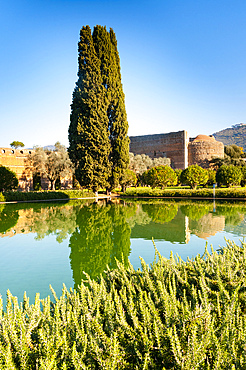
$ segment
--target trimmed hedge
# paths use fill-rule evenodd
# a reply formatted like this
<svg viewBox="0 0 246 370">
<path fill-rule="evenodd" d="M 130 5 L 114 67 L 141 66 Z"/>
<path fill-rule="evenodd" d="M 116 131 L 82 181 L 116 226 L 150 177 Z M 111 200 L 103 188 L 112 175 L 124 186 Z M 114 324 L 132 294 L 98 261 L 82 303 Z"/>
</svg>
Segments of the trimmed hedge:
<svg viewBox="0 0 246 370">
<path fill-rule="evenodd" d="M 216 252 L 209 254 L 206 249 L 204 255 L 185 262 L 171 255 L 169 260 L 163 257 L 156 251 L 157 259 L 150 268 L 142 260 L 142 270 L 135 271 L 132 266 L 126 268 L 119 262 L 117 270 L 109 270 L 96 282 L 89 279 L 75 291 L 64 288 L 62 296 L 58 299 L 53 291 L 55 303 L 48 298 L 40 300 L 38 294 L 32 306 L 25 295 L 21 304 L 8 291 L 8 301 L 5 311 L 0 303 L 0 369 L 7 369 L 73 370 L 82 369 L 140 369 L 211 370 L 246 369 L 246 244 L 239 246 L 227 241 L 227 246 Z"/>
<path fill-rule="evenodd" d="M 198 198 L 213 198 L 213 189 L 204 188 L 200 188 L 195 190 L 191 189 L 186 189 L 180 188 L 181 189 L 174 188 L 176 189 L 169 188 L 163 189 L 154 189 L 147 187 L 132 188 L 134 187 L 126 189 L 124 193 L 120 192 L 120 196 L 139 197 L 169 197 L 173 198 L 177 197 Z M 215 193 L 215 198 L 246 198 L 246 188 L 216 188 Z"/>
<path fill-rule="evenodd" d="M 14 201 L 29 201 L 42 200 L 65 199 L 63 200 L 74 198 L 82 198 L 93 197 L 95 196 L 93 192 L 88 191 L 84 190 L 60 190 L 56 191 L 34 191 L 26 192 L 12 191 L 0 193 L 0 201 L 7 201 L 5 202 Z"/>
</svg>

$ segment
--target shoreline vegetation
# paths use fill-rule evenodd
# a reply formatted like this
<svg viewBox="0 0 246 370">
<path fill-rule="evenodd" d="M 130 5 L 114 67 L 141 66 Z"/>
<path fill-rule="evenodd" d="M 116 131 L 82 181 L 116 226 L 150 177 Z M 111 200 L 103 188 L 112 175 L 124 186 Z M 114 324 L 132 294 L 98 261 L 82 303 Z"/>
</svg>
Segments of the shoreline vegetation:
<svg viewBox="0 0 246 370">
<path fill-rule="evenodd" d="M 96 195 L 95 193 L 89 190 L 59 190 L 53 191 L 49 190 L 43 191 L 32 191 L 26 192 L 14 191 L 0 192 L 0 203 L 16 202 L 21 201 L 25 202 L 36 201 L 48 201 L 76 199 L 97 198 L 117 197 L 140 198 L 169 198 L 178 199 L 182 198 L 193 199 L 206 199 L 217 200 L 221 199 L 246 200 L 246 187 L 224 188 L 216 188 L 215 190 L 210 188 L 201 188 L 193 189 L 181 187 L 169 188 L 162 189 L 146 187 L 130 187 L 123 192 L 117 189 L 112 194 L 108 196 L 102 192 Z"/>
<path fill-rule="evenodd" d="M 49 190 L 47 191 L 31 191 L 27 192 L 17 191 L 9 191 L 0 193 L 0 202 L 7 202 L 5 203 L 12 202 L 21 201 L 25 202 L 34 201 L 46 201 L 51 200 L 49 201 L 62 200 L 76 199 L 85 198 L 95 198 L 95 194 L 93 192 L 86 190 L 57 190 L 55 191 Z"/>
<path fill-rule="evenodd" d="M 246 199 L 246 187 L 242 188 L 241 187 L 235 188 L 216 188 L 215 190 L 211 188 L 202 188 L 192 189 L 180 187 L 160 189 L 147 187 L 130 187 L 132 188 L 127 188 L 125 192 L 118 192 L 121 197 L 150 197 L 173 198 L 177 198 L 200 199 L 205 198 L 213 200 L 214 199 Z"/>
<path fill-rule="evenodd" d="M 6 310 L 0 301 L 0 369 L 111 369 L 222 369 L 241 369 L 246 367 L 246 314 L 246 244 L 237 245 L 227 240 L 226 246 L 210 253 L 206 248 L 203 256 L 198 255 L 194 258 L 183 261 L 177 256 L 170 255 L 169 259 L 162 257 L 157 250 L 155 260 L 150 267 L 141 259 L 142 269 L 136 271 L 130 264 L 126 267 L 118 262 L 117 269 L 107 271 L 95 281 L 88 276 L 76 290 L 63 288 L 63 295 L 59 299 L 51 288 L 54 298 L 40 299 L 37 293 L 34 305 L 29 305 L 29 300 L 25 294 L 21 303 L 8 292 Z"/>
</svg>

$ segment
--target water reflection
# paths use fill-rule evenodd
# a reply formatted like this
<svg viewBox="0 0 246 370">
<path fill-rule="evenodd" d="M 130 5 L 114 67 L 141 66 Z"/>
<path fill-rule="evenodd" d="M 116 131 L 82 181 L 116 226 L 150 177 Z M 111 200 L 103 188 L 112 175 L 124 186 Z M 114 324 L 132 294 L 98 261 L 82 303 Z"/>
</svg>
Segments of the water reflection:
<svg viewBox="0 0 246 370">
<path fill-rule="evenodd" d="M 214 206 L 213 202 L 192 202 L 182 201 L 176 202 L 150 199 L 145 201 L 128 200 L 111 202 L 99 201 L 95 204 L 92 200 L 63 203 L 40 203 L 0 205 L 0 295 L 7 289 L 14 279 L 17 285 L 21 280 L 20 276 L 30 275 L 35 287 L 46 278 L 47 289 L 50 282 L 60 274 L 59 284 L 71 280 L 75 287 L 79 284 L 84 277 L 84 272 L 95 278 L 104 272 L 108 265 L 111 269 L 116 267 L 115 259 L 122 260 L 126 266 L 133 253 L 131 249 L 137 239 L 141 239 L 141 249 L 143 239 L 159 241 L 165 245 L 167 253 L 177 244 L 185 245 L 183 258 L 188 255 L 188 244 L 194 243 L 197 254 L 197 238 L 209 240 L 211 236 L 217 235 L 241 237 L 246 236 L 246 206 L 242 203 L 218 203 Z M 151 253 L 153 252 L 152 244 L 149 242 Z M 142 255 L 142 248 L 138 255 Z M 23 288 L 22 292 L 28 288 Z"/>
<path fill-rule="evenodd" d="M 83 272 L 88 273 L 93 279 L 103 273 L 107 266 L 111 268 L 116 267 L 116 258 L 127 265 L 130 252 L 130 239 L 131 229 L 125 218 L 135 212 L 136 206 L 125 206 L 101 203 L 100 205 L 94 204 L 77 210 L 76 221 L 77 226 L 70 238 L 69 245 L 71 249 L 70 258 L 74 281 L 76 287 L 85 277 Z"/>
<path fill-rule="evenodd" d="M 121 255 L 121 249 L 129 251 L 123 256 L 126 261 L 129 253 L 130 238 L 138 238 L 164 240 L 174 243 L 189 243 L 191 233 L 202 238 L 206 238 L 223 230 L 233 232 L 237 235 L 244 235 L 246 231 L 246 223 L 245 219 L 246 207 L 243 203 L 217 204 L 215 209 L 213 203 L 195 202 L 175 202 L 155 200 L 147 201 L 129 201 L 121 201 L 106 203 L 106 201 L 99 201 L 96 205 L 93 201 L 46 204 L 33 204 L 26 206 L 20 204 L 0 205 L 0 237 L 12 236 L 22 233 L 35 233 L 35 239 L 39 241 L 50 235 L 55 235 L 58 243 L 70 238 L 69 244 L 72 249 L 71 256 L 77 253 L 85 256 L 84 261 L 88 260 L 91 267 L 84 270 L 90 271 L 97 270 L 96 266 L 98 262 L 92 262 L 94 253 L 100 259 L 108 262 L 110 266 L 114 264 L 112 256 Z M 112 251 L 117 249 L 117 253 Z M 126 247 L 121 246 L 125 243 Z M 72 262 L 73 266 L 77 264 Z"/>
<path fill-rule="evenodd" d="M 4 234 L 8 231 L 10 230 L 17 224 L 19 216 L 18 211 L 14 209 L 3 204 L 0 204 L 0 234 Z"/>
</svg>

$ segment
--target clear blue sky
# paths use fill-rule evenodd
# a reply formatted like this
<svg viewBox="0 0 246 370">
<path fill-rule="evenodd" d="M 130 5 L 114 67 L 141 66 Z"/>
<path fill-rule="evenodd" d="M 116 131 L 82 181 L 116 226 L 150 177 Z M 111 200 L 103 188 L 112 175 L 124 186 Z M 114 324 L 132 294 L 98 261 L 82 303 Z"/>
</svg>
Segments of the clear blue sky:
<svg viewBox="0 0 246 370">
<path fill-rule="evenodd" d="M 240 122 L 246 123 L 246 22 L 246 0 L 71 0 L 0 0 L 0 147 L 8 147 L 12 140 L 21 140 L 28 147 L 53 144 L 58 141 L 67 146 L 71 98 L 77 76 L 77 46 L 80 28 L 84 25 L 89 25 L 92 29 L 97 24 L 113 28 L 116 34 L 121 62 L 122 79 L 129 125 L 129 135 L 141 135 L 183 130 L 187 130 L 189 135 L 210 134 Z"/>
</svg>

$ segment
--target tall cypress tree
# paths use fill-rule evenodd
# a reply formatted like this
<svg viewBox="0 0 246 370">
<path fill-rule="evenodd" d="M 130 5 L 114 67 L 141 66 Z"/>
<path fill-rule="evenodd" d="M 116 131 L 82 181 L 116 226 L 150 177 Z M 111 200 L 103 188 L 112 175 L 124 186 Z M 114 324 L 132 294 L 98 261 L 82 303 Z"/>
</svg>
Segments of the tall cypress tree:
<svg viewBox="0 0 246 370">
<path fill-rule="evenodd" d="M 111 28 L 109 33 L 105 27 L 99 26 L 94 27 L 93 35 L 91 36 L 90 28 L 87 26 L 82 28 L 79 45 L 79 78 L 74 91 L 73 98 L 70 128 L 69 129 L 69 139 L 70 143 L 69 154 L 77 169 L 75 173 L 80 183 L 87 187 L 91 183 L 96 183 L 97 177 L 91 175 L 91 168 L 94 168 L 100 156 L 103 155 L 100 180 L 97 186 L 105 186 L 111 189 L 120 183 L 123 174 L 129 163 L 129 139 L 127 135 L 128 127 L 125 108 L 124 95 L 121 81 L 119 53 L 118 55 L 116 36 Z M 90 160 L 85 160 L 85 151 L 81 150 L 81 142 L 84 136 L 81 134 L 87 121 L 88 121 L 86 132 L 93 132 L 95 124 L 99 124 L 99 130 L 102 134 L 101 142 L 105 142 L 104 151 L 99 150 L 96 156 L 92 156 L 98 151 L 91 153 Z M 88 150 L 91 144 L 91 136 L 86 141 Z M 98 104 L 91 104 L 91 99 L 96 102 Z M 107 160 L 104 159 L 107 152 Z M 90 93 L 90 88 L 94 91 Z M 87 120 L 81 118 L 85 116 Z M 103 170 L 103 165 L 107 167 Z"/>
<path fill-rule="evenodd" d="M 127 135 L 128 129 L 128 125 L 125 107 L 125 98 L 121 81 L 120 60 L 117 48 L 117 40 L 114 32 L 111 28 L 109 33 L 107 32 L 106 27 L 96 26 L 93 32 L 93 38 L 96 52 L 100 61 L 100 66 L 103 84 L 106 90 L 106 102 L 107 106 L 108 128 L 110 135 L 110 146 L 111 146 L 109 159 L 111 167 L 111 174 L 109 178 L 109 187 L 113 188 L 120 183 L 124 172 L 128 168 L 129 160 L 129 139 Z"/>
<path fill-rule="evenodd" d="M 70 145 L 68 150 L 70 158 L 75 165 L 75 175 L 81 186 L 90 188 L 95 191 L 100 187 L 104 187 L 108 185 L 108 180 L 110 173 L 109 157 L 110 149 L 110 143 L 107 126 L 107 106 L 105 102 L 106 96 L 106 92 L 102 82 L 100 67 L 100 62 L 95 51 L 90 27 L 86 26 L 81 29 L 80 34 L 80 40 L 78 46 L 79 57 L 78 58 L 79 64 L 78 79 L 73 94 L 73 99 L 71 107 L 71 111 L 69 131 L 69 139 Z"/>
</svg>

